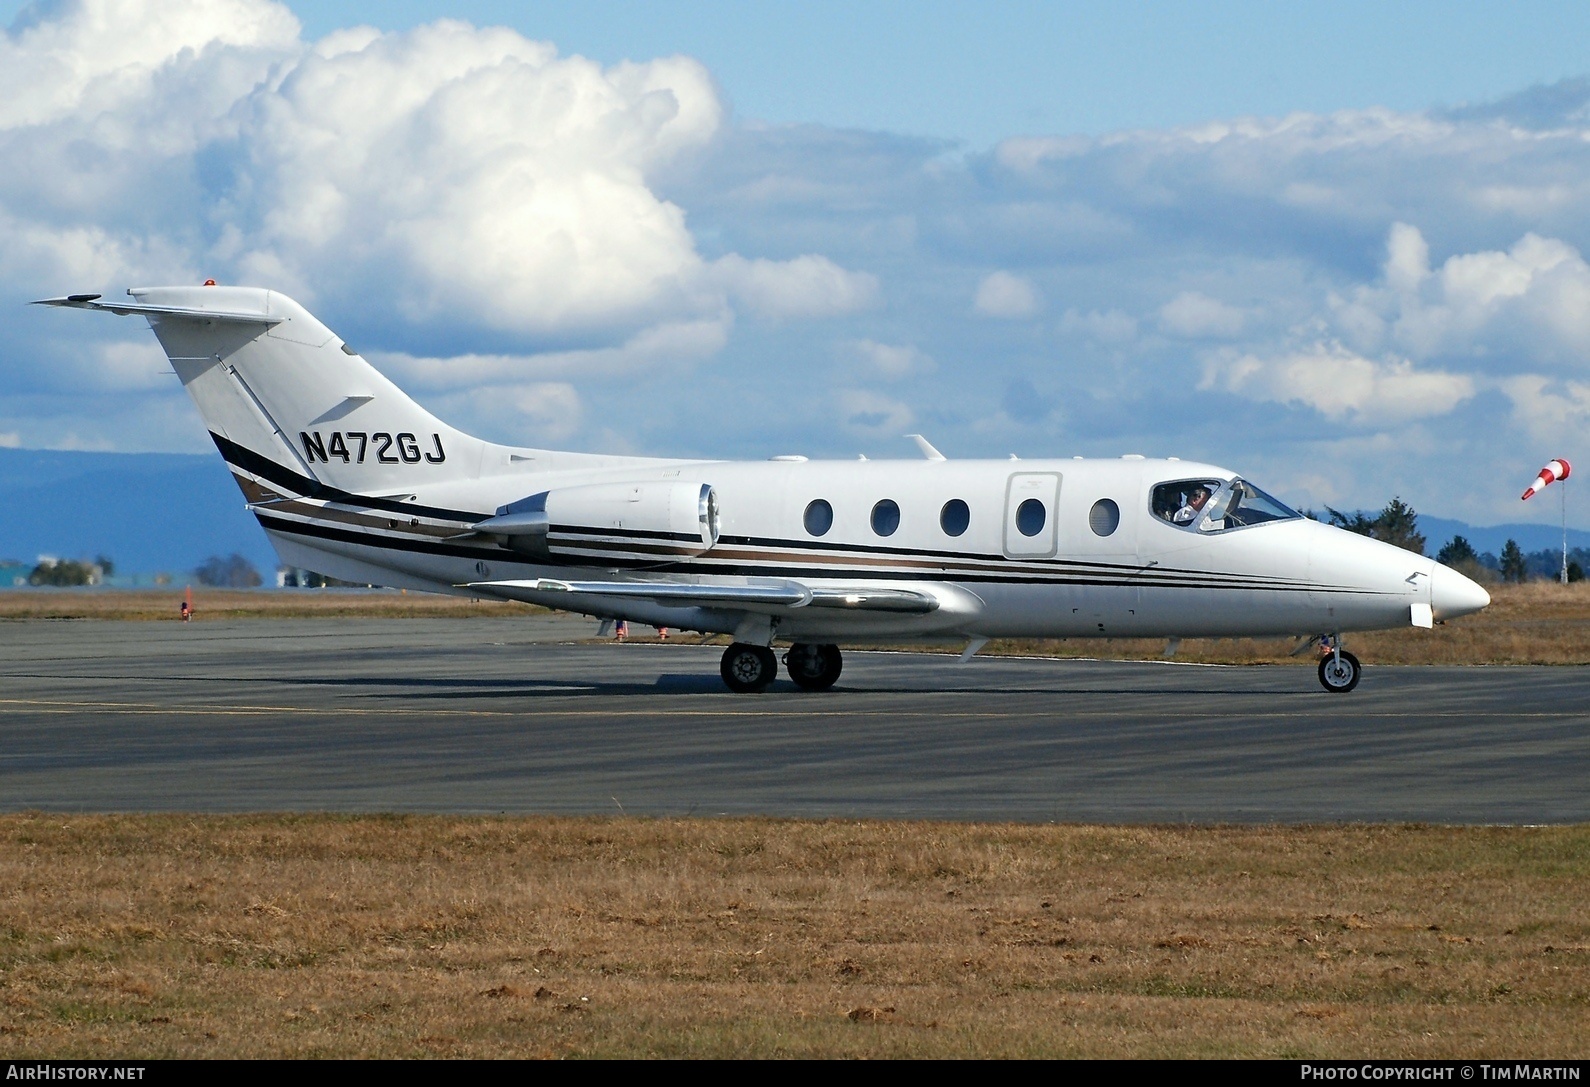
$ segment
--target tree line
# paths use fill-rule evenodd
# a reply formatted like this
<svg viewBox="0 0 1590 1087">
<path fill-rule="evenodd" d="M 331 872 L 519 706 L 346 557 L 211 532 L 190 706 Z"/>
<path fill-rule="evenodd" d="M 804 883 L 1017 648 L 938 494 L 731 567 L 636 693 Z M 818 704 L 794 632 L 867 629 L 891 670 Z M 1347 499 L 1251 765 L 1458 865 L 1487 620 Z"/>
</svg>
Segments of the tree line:
<svg viewBox="0 0 1590 1087">
<path fill-rule="evenodd" d="M 97 585 L 115 574 L 115 564 L 111 558 L 103 554 L 90 561 L 43 559 L 29 573 L 28 584 L 35 586 L 65 587 Z M 192 571 L 194 578 L 202 585 L 214 587 L 250 588 L 262 585 L 261 575 L 242 554 L 234 553 L 229 556 L 211 556 Z"/>
<path fill-rule="evenodd" d="M 28 584 L 36 586 L 74 586 L 99 584 L 107 577 L 114 576 L 114 563 L 108 556 L 98 555 L 92 562 L 71 560 L 43 559 L 33 568 L 28 577 Z"/>
</svg>

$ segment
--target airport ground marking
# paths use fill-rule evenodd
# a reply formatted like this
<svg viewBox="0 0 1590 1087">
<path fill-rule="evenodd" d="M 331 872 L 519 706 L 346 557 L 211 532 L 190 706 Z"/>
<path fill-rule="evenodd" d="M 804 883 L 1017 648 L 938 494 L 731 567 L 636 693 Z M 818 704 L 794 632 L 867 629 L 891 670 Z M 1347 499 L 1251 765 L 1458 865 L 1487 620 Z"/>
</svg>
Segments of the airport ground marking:
<svg viewBox="0 0 1590 1087">
<path fill-rule="evenodd" d="M 31 699 L 0 699 L 0 715 L 14 716 L 26 713 L 68 714 L 91 710 L 126 716 L 266 716 L 270 715 L 447 718 L 516 718 L 552 715 L 568 718 L 604 717 L 609 718 L 856 718 L 962 720 L 1011 720 L 1036 717 L 1060 720 L 1120 718 L 1123 710 L 1054 712 L 1042 710 L 1008 712 L 992 711 L 776 707 L 764 709 L 726 709 L 695 708 L 575 709 L 563 707 L 509 710 L 486 709 L 261 705 L 164 705 L 152 703 Z M 1438 711 L 1406 711 L 1368 710 L 1354 713 L 1356 719 L 1577 720 L 1586 718 L 1585 711 L 1486 711 L 1464 710 Z M 1191 721 L 1249 721 L 1287 719 L 1303 716 L 1307 711 L 1277 711 L 1250 713 L 1177 711 L 1175 719 Z M 540 694 L 567 694 L 591 689 L 570 687 Z"/>
<path fill-rule="evenodd" d="M 944 713 L 923 711 L 766 709 L 762 710 L 661 709 L 603 709 L 599 710 L 557 709 L 549 711 L 434 708 L 410 709 L 399 707 L 374 708 L 253 705 L 215 706 L 165 706 L 148 703 L 95 702 L 67 702 L 51 700 L 0 699 L 0 714 L 30 712 L 66 714 L 86 710 L 102 710 L 123 715 L 168 715 L 259 716 L 275 714 L 310 716 L 495 717 L 509 718 L 553 714 L 560 717 L 860 717 L 995 718 L 1009 716 L 995 712 L 948 711 Z"/>
</svg>

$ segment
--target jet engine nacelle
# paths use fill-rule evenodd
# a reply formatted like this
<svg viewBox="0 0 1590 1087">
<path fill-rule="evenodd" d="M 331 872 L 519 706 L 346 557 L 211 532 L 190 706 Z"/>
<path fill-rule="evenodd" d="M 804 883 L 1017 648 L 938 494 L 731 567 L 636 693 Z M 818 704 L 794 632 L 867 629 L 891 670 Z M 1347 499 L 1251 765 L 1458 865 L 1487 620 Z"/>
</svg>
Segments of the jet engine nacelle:
<svg viewBox="0 0 1590 1087">
<path fill-rule="evenodd" d="M 497 515 L 474 525 L 474 531 L 498 537 L 506 546 L 533 555 L 556 555 L 560 558 L 603 562 L 616 558 L 641 558 L 659 561 L 703 554 L 717 543 L 720 531 L 717 498 L 713 486 L 699 482 L 645 481 L 574 486 L 539 493 L 497 509 Z"/>
</svg>

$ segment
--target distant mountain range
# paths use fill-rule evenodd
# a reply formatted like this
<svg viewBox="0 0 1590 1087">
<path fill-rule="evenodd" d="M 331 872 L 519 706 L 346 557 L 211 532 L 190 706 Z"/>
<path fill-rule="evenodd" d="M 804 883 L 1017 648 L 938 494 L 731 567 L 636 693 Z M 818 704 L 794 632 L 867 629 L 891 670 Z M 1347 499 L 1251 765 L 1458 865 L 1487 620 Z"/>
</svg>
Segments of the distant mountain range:
<svg viewBox="0 0 1590 1087">
<path fill-rule="evenodd" d="M 1560 525 L 1515 523 L 1484 527 L 1472 526 L 1460 521 L 1422 515 L 1418 519 L 1418 529 L 1426 538 L 1426 552 L 1433 557 L 1455 535 L 1463 535 L 1478 553 L 1490 552 L 1499 556 L 1507 540 L 1512 538 L 1525 553 L 1547 550 L 1558 551 L 1562 545 L 1562 530 Z M 1567 537 L 1569 549 L 1590 547 L 1590 533 L 1569 526 Z"/>
<path fill-rule="evenodd" d="M 270 585 L 278 560 L 221 458 L 209 455 L 103 453 L 0 449 L 0 559 L 15 559 L 30 565 L 42 554 L 65 559 L 91 559 L 102 553 L 115 561 L 117 572 L 189 574 L 209 556 L 239 553 L 253 563 Z"/>
<path fill-rule="evenodd" d="M 215 455 L 100 453 L 0 449 L 0 558 L 32 563 L 45 554 L 61 558 L 90 559 L 102 553 L 114 559 L 119 574 L 167 572 L 184 576 L 211 556 L 240 553 L 257 567 L 269 584 L 278 560 L 222 461 Z M 1477 551 L 1499 554 L 1507 538 L 1515 539 L 1525 552 L 1555 549 L 1561 544 L 1560 528 L 1547 524 L 1511 524 L 1481 527 L 1450 519 L 1421 515 L 1418 522 L 1431 556 L 1456 534 L 1466 537 Z M 1569 547 L 1590 547 L 1590 532 L 1569 529 Z"/>
</svg>

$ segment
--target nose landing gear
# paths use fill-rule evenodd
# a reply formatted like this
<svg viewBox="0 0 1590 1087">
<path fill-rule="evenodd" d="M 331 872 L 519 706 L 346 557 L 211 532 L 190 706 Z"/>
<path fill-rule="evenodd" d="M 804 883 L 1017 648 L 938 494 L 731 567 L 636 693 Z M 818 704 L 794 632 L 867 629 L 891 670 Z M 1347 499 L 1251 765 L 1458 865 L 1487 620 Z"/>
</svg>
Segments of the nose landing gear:
<svg viewBox="0 0 1590 1087">
<path fill-rule="evenodd" d="M 1339 635 L 1321 635 L 1320 644 L 1322 653 L 1318 673 L 1321 684 L 1327 691 L 1334 693 L 1344 693 L 1352 691 L 1357 685 L 1361 676 L 1361 666 L 1357 658 L 1351 653 L 1341 649 Z"/>
</svg>

